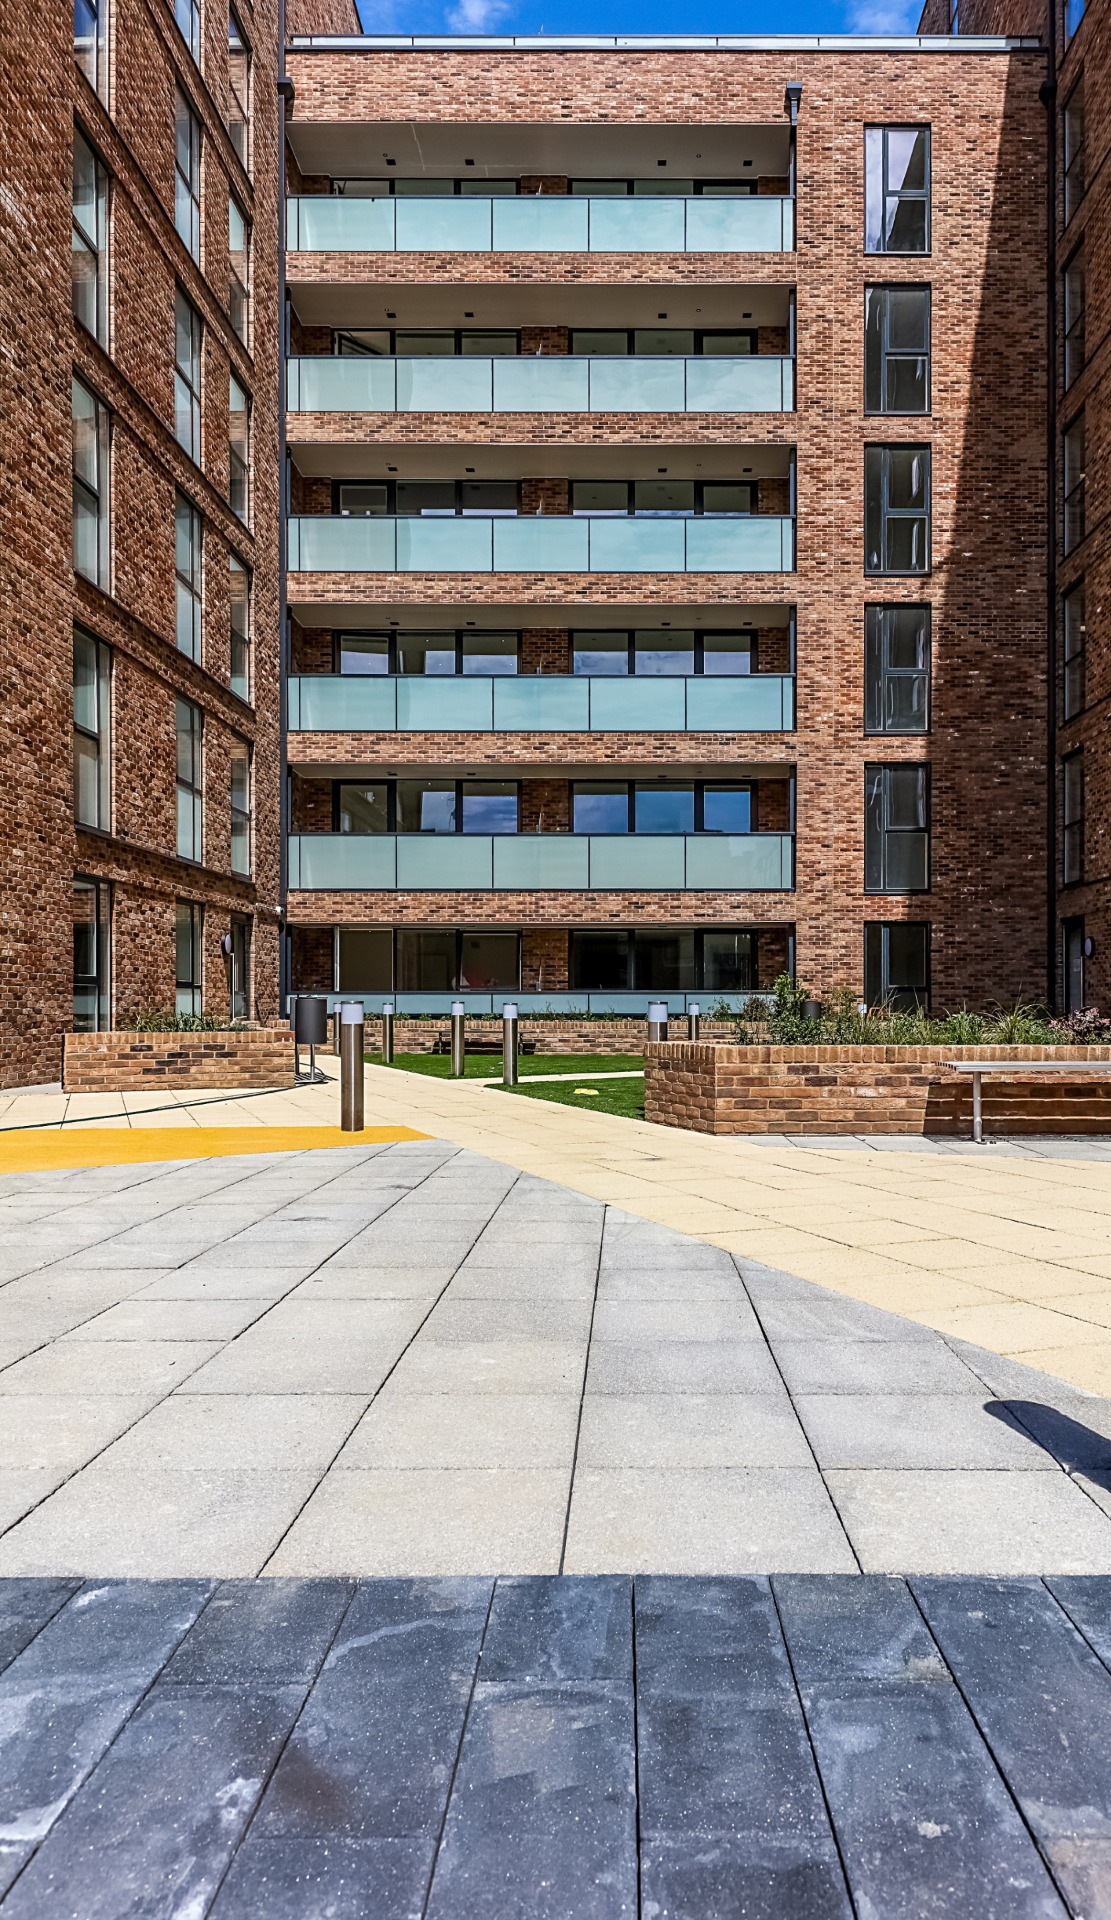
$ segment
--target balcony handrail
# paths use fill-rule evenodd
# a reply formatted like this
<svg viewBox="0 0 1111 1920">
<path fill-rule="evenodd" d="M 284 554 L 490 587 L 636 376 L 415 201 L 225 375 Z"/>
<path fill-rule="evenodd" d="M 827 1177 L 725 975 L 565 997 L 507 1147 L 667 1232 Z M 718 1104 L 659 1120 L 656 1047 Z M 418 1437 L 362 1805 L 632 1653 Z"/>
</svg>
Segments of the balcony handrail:
<svg viewBox="0 0 1111 1920">
<path fill-rule="evenodd" d="M 298 891 L 505 892 L 691 890 L 783 892 L 794 889 L 794 834 L 781 832 L 598 835 L 563 832 L 513 834 L 419 833 L 317 834 L 288 836 L 289 888 Z"/>
<path fill-rule="evenodd" d="M 287 403 L 290 413 L 404 412 L 639 411 L 728 413 L 793 411 L 795 406 L 795 359 L 790 355 L 594 356 L 521 354 L 502 356 L 291 356 L 287 362 Z"/>
<path fill-rule="evenodd" d="M 508 514 L 504 516 L 291 516 L 287 523 L 287 565 L 290 572 L 359 573 L 536 573 L 644 572 L 775 573 L 795 570 L 794 517 L 777 515 L 615 516 Z"/>
<path fill-rule="evenodd" d="M 792 251 L 794 247 L 794 197 L 770 195 L 706 196 L 621 196 L 522 195 L 482 197 L 290 195 L 286 209 L 286 244 L 289 251 L 553 252 L 759 253 Z"/>
<path fill-rule="evenodd" d="M 795 674 L 757 673 L 729 675 L 362 675 L 320 674 L 288 677 L 288 725 L 292 732 L 622 732 L 776 732 L 793 730 L 795 723 Z"/>
</svg>

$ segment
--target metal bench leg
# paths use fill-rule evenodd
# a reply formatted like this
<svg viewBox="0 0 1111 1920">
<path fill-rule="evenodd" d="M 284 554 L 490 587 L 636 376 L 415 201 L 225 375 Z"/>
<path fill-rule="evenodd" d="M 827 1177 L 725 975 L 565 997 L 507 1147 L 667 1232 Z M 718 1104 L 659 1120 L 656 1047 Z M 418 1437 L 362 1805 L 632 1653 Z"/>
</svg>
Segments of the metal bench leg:
<svg viewBox="0 0 1111 1920">
<path fill-rule="evenodd" d="M 973 1102 L 972 1135 L 973 1143 L 982 1144 L 982 1076 L 978 1073 L 974 1073 L 972 1077 L 973 1081 Z"/>
</svg>

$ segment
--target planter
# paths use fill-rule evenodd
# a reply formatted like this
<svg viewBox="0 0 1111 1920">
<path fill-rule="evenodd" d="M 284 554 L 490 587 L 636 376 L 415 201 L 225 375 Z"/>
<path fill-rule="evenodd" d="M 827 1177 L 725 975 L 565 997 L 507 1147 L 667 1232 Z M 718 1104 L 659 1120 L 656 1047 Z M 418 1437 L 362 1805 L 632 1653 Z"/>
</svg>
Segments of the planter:
<svg viewBox="0 0 1111 1920">
<path fill-rule="evenodd" d="M 98 1033 L 71 1033 L 64 1035 L 63 1084 L 65 1091 L 100 1093 L 156 1090 L 219 1089 L 223 1090 L 288 1088 L 294 1085 L 294 1041 L 290 1030 L 267 1030 L 149 1033 L 123 1030 Z"/>
<path fill-rule="evenodd" d="M 645 1116 L 649 1121 L 716 1134 L 912 1134 L 971 1135 L 971 1078 L 949 1071 L 943 1062 L 959 1058 L 1010 1061 L 1110 1061 L 1111 1046 L 756 1046 L 668 1043 L 645 1048 Z M 983 1079 L 983 1125 L 987 1134 L 1111 1134 L 1111 1079 L 1069 1082 L 1067 1076 L 1033 1075 L 1026 1079 Z"/>
</svg>

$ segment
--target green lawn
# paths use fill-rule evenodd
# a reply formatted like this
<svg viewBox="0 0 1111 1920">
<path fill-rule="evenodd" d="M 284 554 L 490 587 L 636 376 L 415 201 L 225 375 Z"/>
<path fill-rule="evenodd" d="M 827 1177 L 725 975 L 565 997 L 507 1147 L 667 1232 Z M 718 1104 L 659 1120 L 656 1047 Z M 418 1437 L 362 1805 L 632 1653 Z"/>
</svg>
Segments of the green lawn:
<svg viewBox="0 0 1111 1920">
<path fill-rule="evenodd" d="M 591 1082 L 589 1074 L 584 1074 L 579 1082 L 543 1083 L 530 1086 L 519 1085 L 516 1089 L 500 1088 L 496 1090 L 532 1099 L 545 1100 L 637 1119 L 644 1119 L 644 1085 L 643 1074 L 634 1079 Z M 579 1090 L 593 1087 L 593 1092 Z"/>
<path fill-rule="evenodd" d="M 598 1073 L 607 1071 L 642 1070 L 642 1056 L 625 1054 L 609 1056 L 570 1054 L 519 1055 L 518 1070 L 521 1079 L 537 1074 L 562 1073 L 581 1074 L 585 1082 Z M 448 1055 L 417 1054 L 396 1054 L 392 1065 L 394 1069 L 445 1078 L 450 1076 L 450 1059 Z M 466 1078 L 501 1080 L 502 1066 L 500 1054 L 467 1054 L 465 1060 Z M 381 1054 L 366 1053 L 367 1063 L 382 1065 Z M 547 1097 L 559 1097 L 561 1089 L 553 1088 Z M 633 1082 L 614 1082 L 612 1086 L 634 1086 Z"/>
</svg>

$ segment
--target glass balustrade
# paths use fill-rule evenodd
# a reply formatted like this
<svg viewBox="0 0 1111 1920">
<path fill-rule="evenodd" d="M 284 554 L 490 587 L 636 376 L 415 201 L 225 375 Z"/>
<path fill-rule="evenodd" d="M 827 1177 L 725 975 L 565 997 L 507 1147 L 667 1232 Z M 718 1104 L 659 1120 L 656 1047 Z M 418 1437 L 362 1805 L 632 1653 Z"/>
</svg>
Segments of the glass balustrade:
<svg viewBox="0 0 1111 1920">
<path fill-rule="evenodd" d="M 705 572 L 768 573 L 794 570 L 794 519 L 780 516 L 696 516 L 689 518 L 536 516 L 477 517 L 316 516 L 292 517 L 287 524 L 288 566 L 291 572 L 350 573 L 373 572 L 638 572 Z"/>
<path fill-rule="evenodd" d="M 287 364 L 287 405 L 292 412 L 595 412 L 782 412 L 794 407 L 794 362 L 781 356 L 613 357 L 538 356 L 377 358 L 323 356 L 291 358 Z"/>
<path fill-rule="evenodd" d="M 289 837 L 289 885 L 293 890 L 354 891 L 374 890 L 475 891 L 552 889 L 781 891 L 793 889 L 793 838 L 790 834 L 758 833 L 742 835 L 420 835 L 294 835 Z"/>
<path fill-rule="evenodd" d="M 794 246 L 794 202 L 790 197 L 767 196 L 670 198 L 531 195 L 496 197 L 413 197 L 351 198 L 321 195 L 292 197 L 287 201 L 287 246 L 291 251 L 600 252 L 710 252 L 755 253 L 790 251 Z"/>
<path fill-rule="evenodd" d="M 759 733 L 791 730 L 794 725 L 794 676 L 772 674 L 729 677 L 578 677 L 549 675 L 479 676 L 293 676 L 289 681 L 289 728 L 296 732 L 492 731 L 497 732 L 619 732 L 632 730 Z"/>
</svg>

